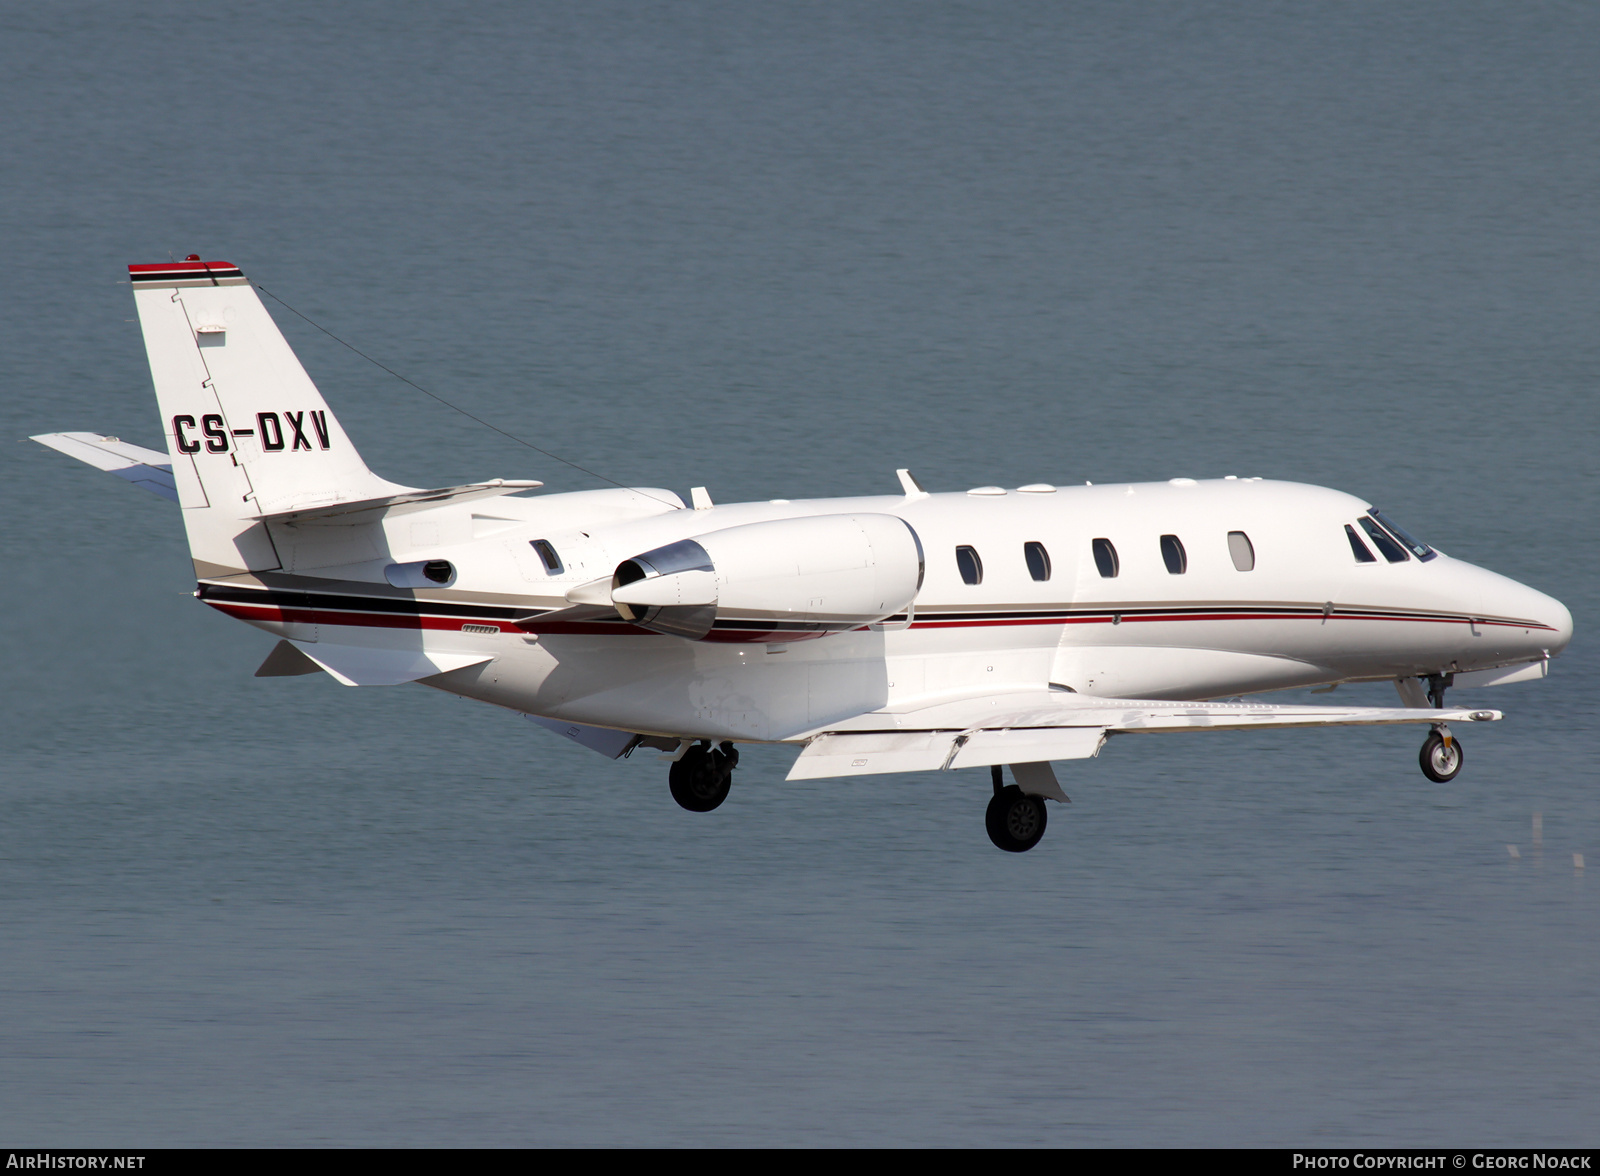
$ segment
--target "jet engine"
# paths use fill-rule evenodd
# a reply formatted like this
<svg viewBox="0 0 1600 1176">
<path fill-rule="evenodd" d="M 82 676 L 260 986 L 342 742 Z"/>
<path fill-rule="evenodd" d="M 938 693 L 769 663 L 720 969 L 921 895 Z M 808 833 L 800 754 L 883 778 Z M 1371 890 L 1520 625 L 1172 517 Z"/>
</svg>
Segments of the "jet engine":
<svg viewBox="0 0 1600 1176">
<path fill-rule="evenodd" d="M 784 642 L 814 638 L 871 624 L 909 610 L 924 578 L 924 560 L 920 541 L 910 526 L 898 517 L 878 513 L 792 518 L 726 528 L 644 552 L 619 564 L 612 578 L 610 600 L 623 619 L 653 631 L 698 640 L 738 642 Z"/>
</svg>

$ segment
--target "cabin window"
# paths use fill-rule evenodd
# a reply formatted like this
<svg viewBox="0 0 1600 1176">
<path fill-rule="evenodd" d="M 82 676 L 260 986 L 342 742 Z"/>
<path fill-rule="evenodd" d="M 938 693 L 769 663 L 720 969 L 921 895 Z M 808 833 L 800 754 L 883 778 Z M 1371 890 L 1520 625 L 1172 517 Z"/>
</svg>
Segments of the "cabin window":
<svg viewBox="0 0 1600 1176">
<path fill-rule="evenodd" d="M 977 585 L 981 583 L 983 574 L 981 560 L 975 549 L 970 546 L 958 546 L 956 550 L 956 559 L 961 576 L 964 582 L 969 585 Z"/>
<path fill-rule="evenodd" d="M 1429 546 L 1416 539 L 1376 508 L 1370 508 L 1368 514 L 1414 555 L 1420 562 L 1426 562 L 1436 557 L 1438 553 Z"/>
<path fill-rule="evenodd" d="M 1110 540 L 1105 538 L 1095 538 L 1092 542 L 1093 556 L 1100 575 L 1104 578 L 1116 578 L 1119 573 L 1119 560 L 1114 546 Z"/>
<path fill-rule="evenodd" d="M 560 575 L 564 570 L 562 562 L 557 552 L 549 541 L 542 539 L 531 541 L 531 545 L 539 556 L 548 575 Z"/>
<path fill-rule="evenodd" d="M 1359 537 L 1351 525 L 1346 524 L 1344 528 L 1355 559 L 1359 563 L 1371 563 L 1376 562 L 1376 558 Z"/>
<path fill-rule="evenodd" d="M 1041 542 L 1027 542 L 1024 546 L 1025 560 L 1032 579 L 1036 581 L 1048 581 L 1051 577 L 1051 561 L 1047 550 Z"/>
<path fill-rule="evenodd" d="M 1247 534 L 1241 531 L 1229 531 L 1228 536 L 1229 554 L 1237 571 L 1246 572 L 1253 570 L 1255 563 L 1255 555 L 1252 544 Z"/>
<path fill-rule="evenodd" d="M 1176 535 L 1169 534 L 1161 536 L 1160 544 L 1163 560 L 1169 573 L 1176 575 L 1185 573 L 1187 568 L 1186 552 L 1180 539 Z"/>
<path fill-rule="evenodd" d="M 1407 561 L 1409 557 L 1405 549 L 1373 520 L 1369 516 L 1357 520 L 1373 544 L 1389 563 L 1397 563 Z"/>
</svg>

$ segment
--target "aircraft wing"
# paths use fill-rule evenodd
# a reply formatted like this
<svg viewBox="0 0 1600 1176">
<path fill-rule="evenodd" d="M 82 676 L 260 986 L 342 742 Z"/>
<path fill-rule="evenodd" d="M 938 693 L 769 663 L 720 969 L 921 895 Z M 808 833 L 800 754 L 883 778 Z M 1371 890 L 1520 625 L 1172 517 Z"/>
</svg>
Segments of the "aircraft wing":
<svg viewBox="0 0 1600 1176">
<path fill-rule="evenodd" d="M 115 437 L 91 432 L 66 432 L 36 435 L 29 438 L 175 502 L 179 501 L 168 453 L 147 449 L 124 442 Z"/>
<path fill-rule="evenodd" d="M 809 741 L 787 777 L 791 780 L 908 771 L 938 770 L 1095 757 L 1109 735 L 1204 730 L 1241 730 L 1410 723 L 1457 723 L 1499 720 L 1501 712 L 1489 710 L 1272 705 L 1246 702 L 1196 702 L 1095 698 L 1064 691 L 1037 691 L 960 700 L 911 710 L 871 712 L 801 736 Z"/>
</svg>

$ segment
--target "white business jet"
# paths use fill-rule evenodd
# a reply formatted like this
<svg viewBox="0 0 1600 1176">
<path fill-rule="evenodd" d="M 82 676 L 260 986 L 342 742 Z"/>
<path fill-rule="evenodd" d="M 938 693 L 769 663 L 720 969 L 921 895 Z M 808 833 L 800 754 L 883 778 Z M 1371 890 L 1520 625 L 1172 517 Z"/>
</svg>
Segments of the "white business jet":
<svg viewBox="0 0 1600 1176">
<path fill-rule="evenodd" d="M 178 501 L 203 602 L 280 638 L 258 676 L 325 672 L 350 687 L 419 683 L 514 710 L 612 759 L 644 746 L 667 753 L 671 793 L 687 810 L 711 811 L 727 797 L 740 742 L 784 742 L 800 749 L 789 779 L 989 767 L 988 834 L 1002 850 L 1030 850 L 1046 829 L 1046 800 L 1067 801 L 1050 762 L 1095 757 L 1111 735 L 1412 722 L 1431 728 L 1419 757 L 1430 780 L 1452 780 L 1464 757 L 1450 726 L 1501 718 L 1495 709 L 1445 709 L 1445 690 L 1539 679 L 1573 634 L 1570 612 L 1554 598 L 1428 547 L 1364 500 L 1334 490 L 1254 478 L 1070 487 L 1041 484 L 930 494 L 904 469 L 896 495 L 716 505 L 701 487 L 687 505 L 668 490 L 632 487 L 511 498 L 541 482 L 501 480 L 421 491 L 370 472 L 238 267 L 191 259 L 129 268 L 168 448 L 163 454 L 94 433 L 52 433 L 34 439 Z M 1390 679 L 1404 704 L 1396 708 L 1266 705 L 1237 699 L 1254 691 Z"/>
</svg>

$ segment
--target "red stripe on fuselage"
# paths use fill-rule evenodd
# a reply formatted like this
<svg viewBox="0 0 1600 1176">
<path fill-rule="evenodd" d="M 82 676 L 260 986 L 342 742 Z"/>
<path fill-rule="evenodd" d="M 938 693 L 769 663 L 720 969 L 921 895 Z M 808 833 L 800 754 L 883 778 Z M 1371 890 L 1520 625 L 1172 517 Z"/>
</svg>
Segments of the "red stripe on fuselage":
<svg viewBox="0 0 1600 1176">
<path fill-rule="evenodd" d="M 1341 613 L 1271 613 L 1205 612 L 1147 615 L 1134 614 L 1049 617 L 1002 617 L 954 620 L 916 619 L 910 629 L 932 629 L 1056 625 L 1160 623 L 1200 621 L 1378 621 L 1490 626 L 1553 631 L 1549 626 L 1531 622 L 1488 620 L 1475 618 L 1395 614 Z M 458 631 L 463 624 L 491 625 L 506 633 L 523 633 L 514 623 L 487 619 L 433 616 L 294 607 L 226 601 L 205 601 L 213 607 L 237 619 L 271 622 Z M 790 642 L 827 635 L 823 633 L 712 631 L 707 640 L 737 642 Z M 653 635 L 651 631 L 631 625 L 573 622 L 548 631 L 574 635 Z"/>
</svg>

